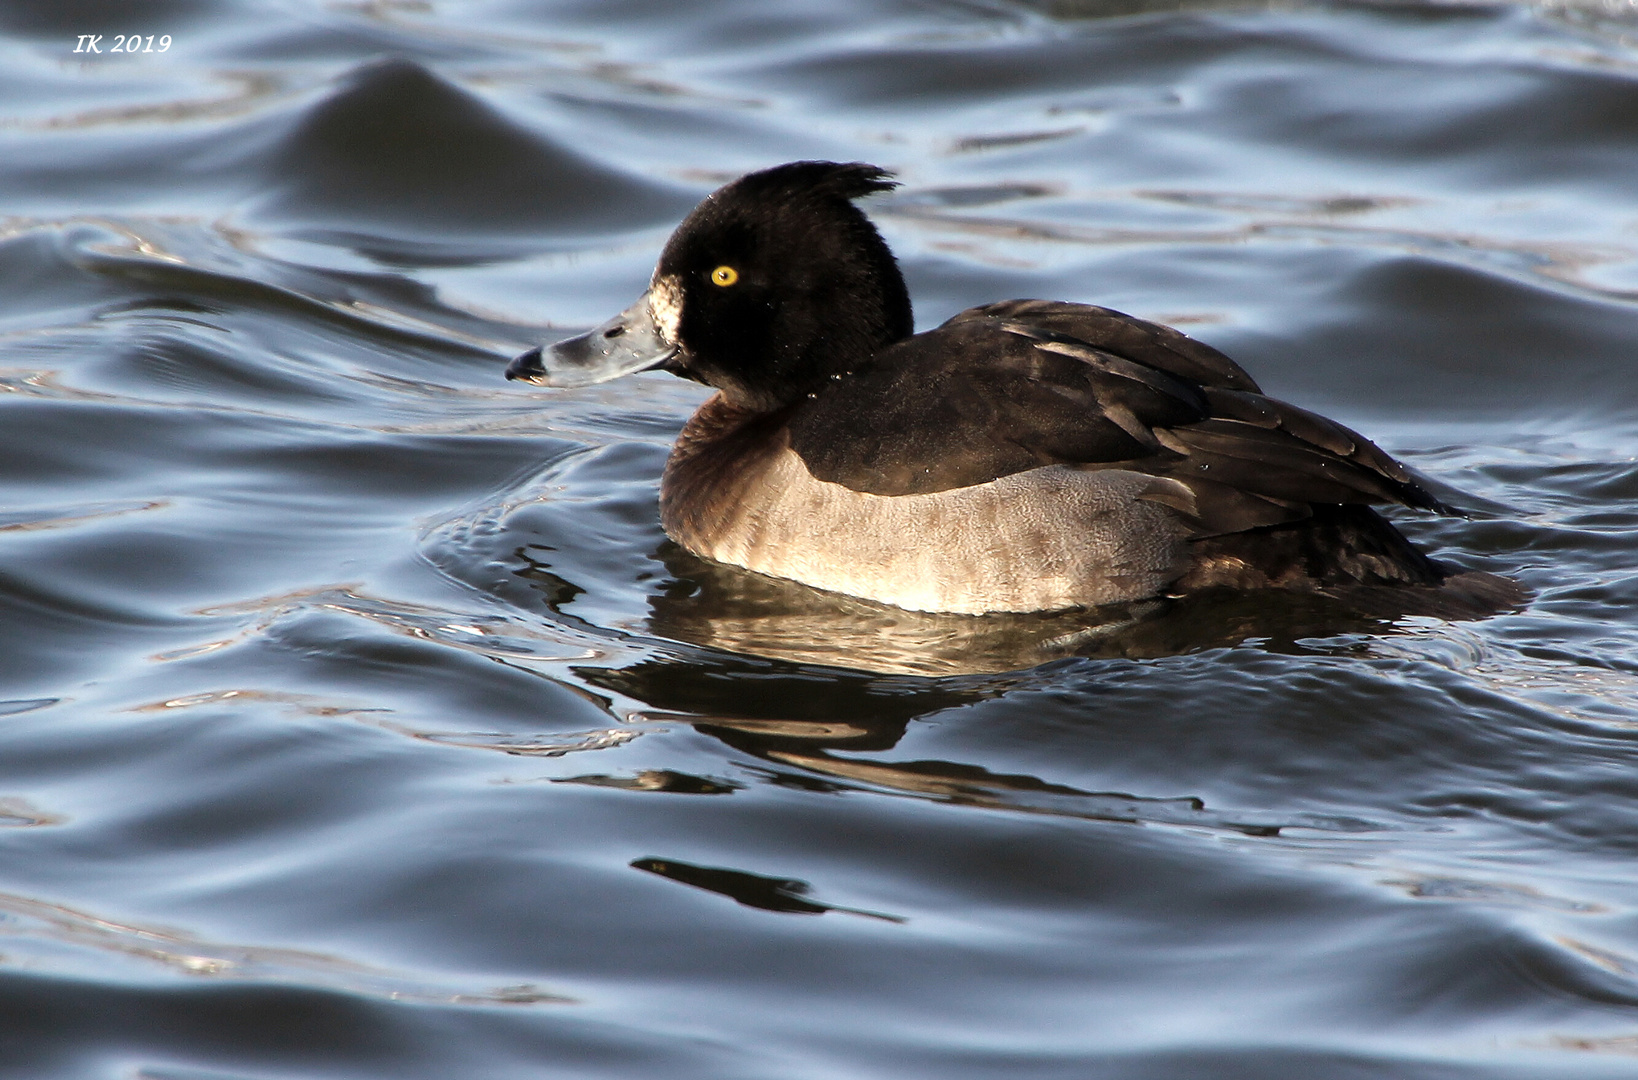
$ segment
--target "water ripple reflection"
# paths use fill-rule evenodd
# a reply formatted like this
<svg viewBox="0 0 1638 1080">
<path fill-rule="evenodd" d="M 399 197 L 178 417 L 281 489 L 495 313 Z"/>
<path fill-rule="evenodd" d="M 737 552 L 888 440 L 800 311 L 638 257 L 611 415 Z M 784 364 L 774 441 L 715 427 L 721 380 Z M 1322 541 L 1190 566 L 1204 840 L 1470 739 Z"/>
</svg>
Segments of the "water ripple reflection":
<svg viewBox="0 0 1638 1080">
<path fill-rule="evenodd" d="M 440 987 L 324 954 L 203 941 L 175 930 L 125 924 L 61 905 L 21 896 L 0 894 L 0 939 L 6 940 L 5 966 L 106 977 L 106 964 L 132 960 L 165 968 L 176 974 L 243 981 L 300 983 L 400 1001 L 473 1005 L 567 1004 L 573 1000 L 527 985 L 479 991 Z"/>
</svg>

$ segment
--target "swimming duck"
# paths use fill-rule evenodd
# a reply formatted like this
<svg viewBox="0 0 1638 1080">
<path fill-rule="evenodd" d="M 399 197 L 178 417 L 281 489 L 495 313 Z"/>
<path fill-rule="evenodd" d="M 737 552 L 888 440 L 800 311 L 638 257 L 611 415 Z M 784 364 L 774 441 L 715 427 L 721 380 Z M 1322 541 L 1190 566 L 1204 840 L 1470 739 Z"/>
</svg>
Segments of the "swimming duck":
<svg viewBox="0 0 1638 1080">
<path fill-rule="evenodd" d="M 1170 328 L 1093 305 L 1047 300 L 1009 300 L 965 310 L 934 329 L 915 335 L 907 288 L 889 247 L 853 200 L 897 186 L 886 171 L 868 164 L 803 161 L 751 173 L 711 193 L 669 237 L 646 292 L 633 305 L 593 331 L 518 356 L 506 376 L 545 386 L 580 387 L 642 370 L 665 370 L 716 389 L 680 432 L 661 481 L 660 514 L 666 533 L 696 556 L 921 612 L 1049 612 L 1223 588 L 1334 591 L 1359 586 L 1438 587 L 1455 572 L 1423 555 L 1371 506 L 1390 503 L 1448 513 L 1395 459 L 1341 424 L 1264 395 L 1254 380 L 1221 352 Z"/>
</svg>

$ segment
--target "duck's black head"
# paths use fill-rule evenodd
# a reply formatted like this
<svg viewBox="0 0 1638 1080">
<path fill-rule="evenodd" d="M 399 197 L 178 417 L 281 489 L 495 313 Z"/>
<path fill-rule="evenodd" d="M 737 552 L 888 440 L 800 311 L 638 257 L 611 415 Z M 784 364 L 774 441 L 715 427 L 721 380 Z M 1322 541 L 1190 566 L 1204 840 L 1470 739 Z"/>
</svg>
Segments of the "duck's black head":
<svg viewBox="0 0 1638 1080">
<path fill-rule="evenodd" d="M 677 228 L 661 255 L 647 293 L 621 315 L 586 334 L 522 356 L 509 367 L 507 376 L 553 386 L 583 385 L 658 366 L 719 389 L 733 405 L 769 412 L 822 385 L 829 375 L 847 372 L 877 351 L 913 332 L 908 292 L 889 248 L 852 199 L 896 186 L 882 169 L 862 163 L 796 162 L 745 176 L 708 196 Z"/>
</svg>

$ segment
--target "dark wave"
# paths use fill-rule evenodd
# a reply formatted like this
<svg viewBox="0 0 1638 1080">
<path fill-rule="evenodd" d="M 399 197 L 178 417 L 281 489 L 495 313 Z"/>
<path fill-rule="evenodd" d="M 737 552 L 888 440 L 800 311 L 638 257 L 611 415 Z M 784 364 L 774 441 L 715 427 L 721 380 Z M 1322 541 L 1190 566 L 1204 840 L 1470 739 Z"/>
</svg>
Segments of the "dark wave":
<svg viewBox="0 0 1638 1080">
<path fill-rule="evenodd" d="M 474 234 L 510 238 L 541 234 L 581 236 L 630 230 L 677 216 L 689 203 L 677 190 L 620 173 L 532 130 L 420 64 L 405 58 L 371 62 L 348 73 L 323 100 L 305 110 L 266 153 L 259 167 L 269 191 L 257 208 L 286 226 L 297 225 L 367 242 L 384 234 L 422 241 Z"/>
</svg>

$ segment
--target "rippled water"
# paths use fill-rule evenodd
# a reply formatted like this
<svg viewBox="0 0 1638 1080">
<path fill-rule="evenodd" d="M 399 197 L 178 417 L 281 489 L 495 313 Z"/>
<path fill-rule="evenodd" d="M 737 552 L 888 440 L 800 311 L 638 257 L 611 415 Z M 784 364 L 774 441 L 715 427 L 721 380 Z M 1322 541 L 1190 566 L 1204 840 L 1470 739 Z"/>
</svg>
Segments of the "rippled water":
<svg viewBox="0 0 1638 1080">
<path fill-rule="evenodd" d="M 1550 7 L 1170 2 L 304 2 L 12 2 L 0 21 L 0 1074 L 34 1078 L 512 1077 L 1553 1078 L 1638 1075 L 1638 12 L 1625 2 Z M 501 381 L 510 354 L 616 312 L 640 291 L 667 231 L 704 191 L 741 171 L 799 157 L 869 160 L 900 171 L 905 187 L 869 207 L 904 264 L 924 327 L 969 304 L 1022 295 L 1093 301 L 1179 324 L 1237 357 L 1270 391 L 1367 431 L 1475 516 L 1401 522 L 1441 558 L 1518 577 L 1535 591 L 1527 609 L 1479 622 L 1379 621 L 1286 599 L 1193 603 L 1087 636 L 1052 621 L 917 617 L 708 567 L 665 542 L 655 514 L 660 464 L 701 389 L 657 374 L 587 391 L 539 392 Z M 170 35 L 166 51 L 111 54 L 114 34 Z"/>
</svg>

